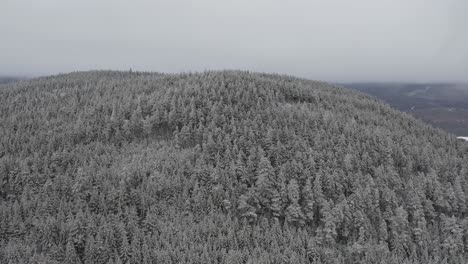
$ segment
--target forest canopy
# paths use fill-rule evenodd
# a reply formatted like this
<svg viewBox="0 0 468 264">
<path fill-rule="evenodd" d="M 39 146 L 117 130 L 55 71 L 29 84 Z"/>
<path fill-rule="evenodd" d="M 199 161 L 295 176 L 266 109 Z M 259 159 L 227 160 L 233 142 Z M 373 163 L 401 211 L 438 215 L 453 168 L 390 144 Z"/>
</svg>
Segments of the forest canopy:
<svg viewBox="0 0 468 264">
<path fill-rule="evenodd" d="M 403 263 L 465 263 L 468 255 L 468 144 L 363 94 L 321 82 L 306 80 L 289 76 L 238 71 L 222 71 L 187 74 L 166 74 L 135 72 L 91 71 L 45 77 L 0 86 L 0 263 Z"/>
</svg>

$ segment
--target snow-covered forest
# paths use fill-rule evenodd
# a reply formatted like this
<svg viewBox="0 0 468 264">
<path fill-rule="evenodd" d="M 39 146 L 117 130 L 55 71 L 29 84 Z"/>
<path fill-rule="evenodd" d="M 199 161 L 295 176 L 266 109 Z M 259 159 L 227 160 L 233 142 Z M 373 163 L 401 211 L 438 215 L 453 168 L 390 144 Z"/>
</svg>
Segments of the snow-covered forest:
<svg viewBox="0 0 468 264">
<path fill-rule="evenodd" d="M 323 83 L 286 76 L 233 71 L 178 74 L 94 71 L 74 73 L 36 79 L 0 86 L 0 263 L 466 263 L 468 248 L 468 144 L 363 94 Z"/>
</svg>

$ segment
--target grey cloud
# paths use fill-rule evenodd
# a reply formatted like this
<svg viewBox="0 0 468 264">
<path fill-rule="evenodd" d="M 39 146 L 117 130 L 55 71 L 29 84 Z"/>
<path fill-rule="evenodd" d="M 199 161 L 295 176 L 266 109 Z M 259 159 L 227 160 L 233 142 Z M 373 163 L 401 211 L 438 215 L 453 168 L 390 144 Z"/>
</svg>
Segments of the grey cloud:
<svg viewBox="0 0 468 264">
<path fill-rule="evenodd" d="M 355 0 L 351 1 L 329 0 L 290 1 L 270 0 L 239 0 L 235 1 L 209 0 L 192 1 L 184 0 L 159 1 L 87 0 L 1 0 L 0 5 L 0 74 L 28 74 L 39 75 L 78 70 L 99 69 L 129 69 L 166 72 L 197 71 L 208 69 L 241 69 L 292 74 L 309 78 L 333 81 L 347 81 L 370 80 L 395 81 L 468 80 L 468 36 L 466 11 L 468 7 L 465 0 Z"/>
</svg>

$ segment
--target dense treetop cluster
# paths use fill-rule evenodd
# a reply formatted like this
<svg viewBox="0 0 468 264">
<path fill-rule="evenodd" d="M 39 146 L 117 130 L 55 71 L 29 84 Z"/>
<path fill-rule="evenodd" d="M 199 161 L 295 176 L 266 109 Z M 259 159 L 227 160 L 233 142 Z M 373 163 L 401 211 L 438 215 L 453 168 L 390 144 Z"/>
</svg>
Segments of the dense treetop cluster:
<svg viewBox="0 0 468 264">
<path fill-rule="evenodd" d="M 468 255 L 468 144 L 375 100 L 353 91 L 323 83 L 286 76 L 233 71 L 176 74 L 95 71 L 60 75 L 0 86 L 0 263 L 465 263 Z"/>
</svg>

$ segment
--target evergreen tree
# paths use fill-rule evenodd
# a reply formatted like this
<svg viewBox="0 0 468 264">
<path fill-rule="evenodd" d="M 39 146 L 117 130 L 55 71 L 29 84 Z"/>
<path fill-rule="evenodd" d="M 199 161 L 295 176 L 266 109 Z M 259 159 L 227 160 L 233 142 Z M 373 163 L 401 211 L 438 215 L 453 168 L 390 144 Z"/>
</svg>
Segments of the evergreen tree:
<svg viewBox="0 0 468 264">
<path fill-rule="evenodd" d="M 288 192 L 289 204 L 286 210 L 286 218 L 290 223 L 301 226 L 304 224 L 304 216 L 302 212 L 301 208 L 299 204 L 300 194 L 299 186 L 296 180 L 292 179 L 289 183 L 287 189 Z"/>
</svg>

